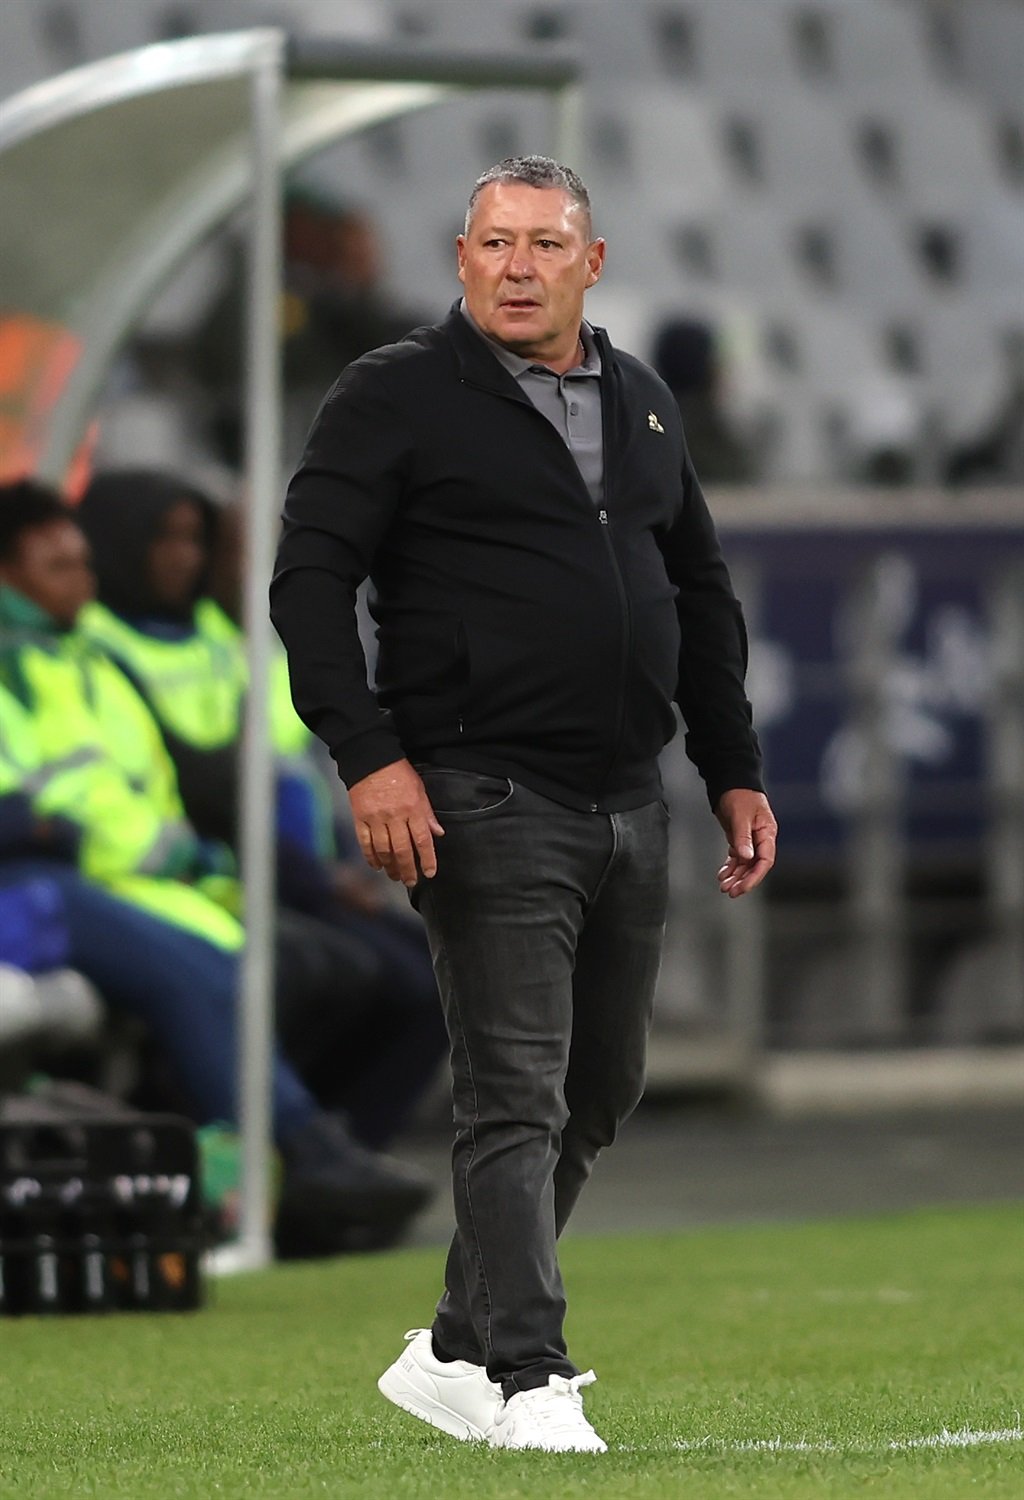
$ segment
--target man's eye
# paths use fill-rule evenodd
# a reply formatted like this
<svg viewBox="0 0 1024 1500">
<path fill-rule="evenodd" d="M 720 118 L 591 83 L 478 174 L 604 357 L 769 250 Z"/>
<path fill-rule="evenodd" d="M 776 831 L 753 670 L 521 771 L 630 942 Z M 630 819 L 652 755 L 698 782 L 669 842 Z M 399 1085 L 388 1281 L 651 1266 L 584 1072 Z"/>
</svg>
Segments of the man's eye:
<svg viewBox="0 0 1024 1500">
<path fill-rule="evenodd" d="M 491 239 L 485 242 L 485 247 L 490 248 L 500 248 L 507 242 L 501 239 Z"/>
<path fill-rule="evenodd" d="M 558 248 L 558 242 L 548 239 L 542 239 L 537 242 L 539 247 L 545 249 Z"/>
</svg>

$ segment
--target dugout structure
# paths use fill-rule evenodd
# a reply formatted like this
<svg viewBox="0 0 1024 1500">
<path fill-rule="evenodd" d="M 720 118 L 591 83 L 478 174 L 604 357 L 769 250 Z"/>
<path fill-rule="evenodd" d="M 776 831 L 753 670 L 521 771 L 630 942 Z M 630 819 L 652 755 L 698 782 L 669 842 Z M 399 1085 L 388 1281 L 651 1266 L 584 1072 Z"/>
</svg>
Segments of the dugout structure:
<svg viewBox="0 0 1024 1500">
<path fill-rule="evenodd" d="M 269 1064 L 272 1020 L 272 762 L 269 748 L 267 670 L 272 641 L 266 600 L 280 500 L 280 381 L 275 319 L 280 285 L 280 205 L 283 172 L 340 138 L 472 91 L 490 88 L 541 90 L 551 99 L 550 150 L 572 159 L 577 67 L 571 59 L 368 48 L 289 38 L 279 29 L 263 28 L 152 45 L 102 60 L 38 84 L 0 105 L 0 474 L 29 474 L 74 487 L 77 472 L 88 463 L 90 413 L 116 354 L 178 264 L 215 229 L 248 203 L 245 466 L 248 518 L 245 615 L 251 682 L 243 750 L 241 826 L 248 934 L 241 979 L 240 1113 L 243 1144 L 242 1233 L 229 1264 L 252 1268 L 268 1261 Z"/>
</svg>

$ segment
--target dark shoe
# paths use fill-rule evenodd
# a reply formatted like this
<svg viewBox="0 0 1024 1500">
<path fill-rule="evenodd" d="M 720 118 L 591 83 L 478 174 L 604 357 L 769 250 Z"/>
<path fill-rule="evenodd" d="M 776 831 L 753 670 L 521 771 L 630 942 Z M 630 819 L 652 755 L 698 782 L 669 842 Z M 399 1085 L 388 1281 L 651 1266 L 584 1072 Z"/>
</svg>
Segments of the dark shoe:
<svg viewBox="0 0 1024 1500">
<path fill-rule="evenodd" d="M 434 1190 L 423 1175 L 405 1164 L 367 1150 L 353 1139 L 340 1119 L 321 1114 L 281 1146 L 284 1174 L 274 1228 L 275 1250 L 280 1259 L 307 1258 L 381 1249 L 395 1243 L 411 1219 L 430 1199 Z"/>
</svg>

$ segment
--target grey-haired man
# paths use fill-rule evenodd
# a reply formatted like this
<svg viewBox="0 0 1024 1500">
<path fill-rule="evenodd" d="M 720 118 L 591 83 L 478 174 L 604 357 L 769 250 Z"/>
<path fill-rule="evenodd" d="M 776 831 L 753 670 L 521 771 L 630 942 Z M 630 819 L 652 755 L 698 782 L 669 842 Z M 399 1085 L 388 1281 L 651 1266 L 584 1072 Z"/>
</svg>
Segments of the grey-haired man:
<svg viewBox="0 0 1024 1500">
<path fill-rule="evenodd" d="M 775 832 L 744 687 L 745 629 L 668 390 L 652 371 L 583 320 L 584 292 L 600 278 L 606 246 L 593 236 L 587 191 L 571 169 L 535 156 L 505 161 L 478 179 L 456 250 L 465 297 L 446 320 L 348 366 L 324 402 L 290 491 L 272 596 L 274 619 L 288 649 L 297 709 L 328 745 L 348 786 L 357 835 L 369 864 L 408 886 L 427 928 L 451 1039 L 455 1130 L 453 1177 L 457 1227 L 432 1328 L 410 1333 L 405 1350 L 378 1382 L 388 1399 L 452 1435 L 512 1448 L 605 1451 L 583 1411 L 581 1389 L 594 1378 L 570 1361 L 563 1336 L 565 1300 L 555 1246 L 597 1156 L 638 1102 L 666 910 L 667 821 L 656 757 L 674 730 L 674 702 L 687 722 L 687 744 L 729 843 L 719 888 L 736 898 L 760 883 L 774 860 Z M 357 586 L 370 576 L 380 645 L 375 692 L 368 688 L 352 610 Z"/>
</svg>

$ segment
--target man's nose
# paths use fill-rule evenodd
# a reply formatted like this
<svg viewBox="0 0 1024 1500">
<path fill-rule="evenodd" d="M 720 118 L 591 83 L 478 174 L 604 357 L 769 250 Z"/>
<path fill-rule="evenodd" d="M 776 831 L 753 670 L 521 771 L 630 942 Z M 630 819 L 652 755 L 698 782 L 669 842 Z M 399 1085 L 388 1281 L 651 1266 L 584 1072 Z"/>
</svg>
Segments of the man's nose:
<svg viewBox="0 0 1024 1500">
<path fill-rule="evenodd" d="M 527 251 L 515 251 L 510 260 L 507 273 L 510 278 L 517 281 L 531 278 L 533 274 L 533 265 L 532 258 Z"/>
</svg>

